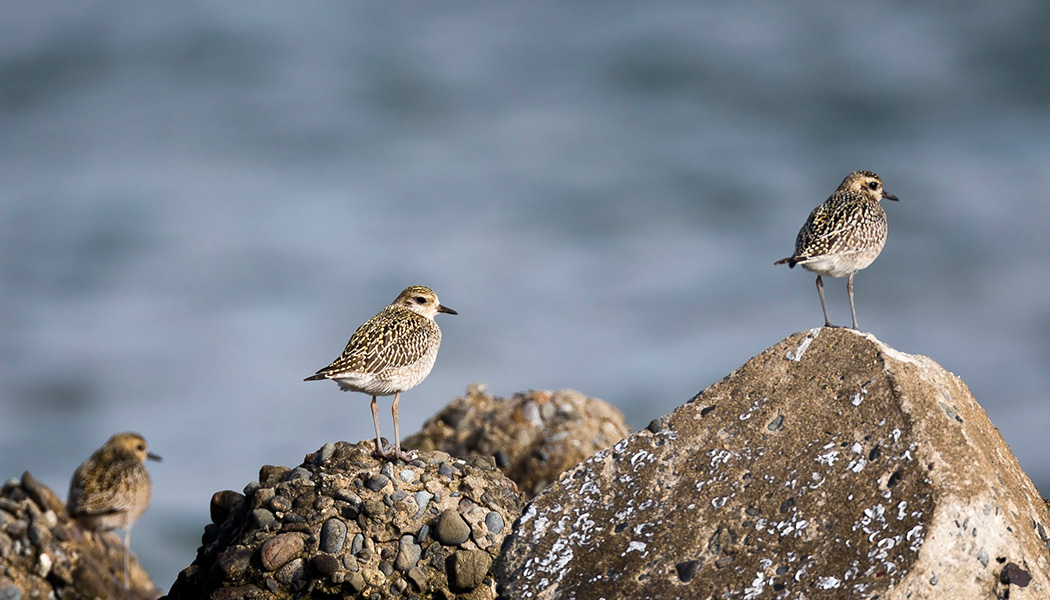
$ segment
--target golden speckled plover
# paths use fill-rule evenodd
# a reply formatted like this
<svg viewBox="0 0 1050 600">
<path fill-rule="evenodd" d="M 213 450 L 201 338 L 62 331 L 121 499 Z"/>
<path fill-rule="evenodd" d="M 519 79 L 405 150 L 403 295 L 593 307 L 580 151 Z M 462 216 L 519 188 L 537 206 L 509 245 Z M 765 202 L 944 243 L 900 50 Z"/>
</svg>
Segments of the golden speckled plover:
<svg viewBox="0 0 1050 600">
<path fill-rule="evenodd" d="M 431 289 L 424 286 L 410 286 L 401 292 L 392 303 L 359 327 L 351 337 L 341 355 L 314 375 L 307 377 L 305 381 L 330 379 L 336 382 L 343 391 L 355 391 L 371 395 L 371 408 L 376 436 L 376 455 L 384 459 L 399 458 L 407 462 L 413 457 L 401 450 L 399 433 L 398 408 L 400 393 L 416 386 L 426 378 L 435 363 L 441 340 L 441 331 L 434 319 L 437 313 L 458 314 L 453 310 L 440 304 L 437 296 Z M 395 395 L 391 411 L 394 425 L 394 452 L 392 456 L 387 454 L 382 447 L 376 397 Z"/>
<path fill-rule="evenodd" d="M 774 264 L 786 263 L 792 268 L 797 264 L 817 275 L 816 284 L 825 320 L 825 327 L 835 327 L 829 320 L 821 276 L 838 277 L 848 276 L 847 286 L 854 330 L 858 328 L 854 301 L 853 285 L 854 273 L 870 265 L 883 249 L 887 234 L 887 218 L 879 200 L 885 199 L 897 201 L 897 197 L 884 191 L 879 177 L 873 172 L 861 170 L 848 174 L 837 189 L 825 202 L 814 209 L 797 235 L 794 255 L 778 260 Z"/>
<path fill-rule="evenodd" d="M 148 452 L 146 442 L 142 436 L 133 432 L 122 432 L 114 435 L 77 468 L 71 480 L 67 506 L 68 513 L 85 529 L 97 531 L 123 529 L 124 585 L 128 586 L 130 532 L 133 525 L 148 508 L 151 498 L 151 481 L 144 464 L 147 459 L 160 460 L 159 456 Z"/>
</svg>

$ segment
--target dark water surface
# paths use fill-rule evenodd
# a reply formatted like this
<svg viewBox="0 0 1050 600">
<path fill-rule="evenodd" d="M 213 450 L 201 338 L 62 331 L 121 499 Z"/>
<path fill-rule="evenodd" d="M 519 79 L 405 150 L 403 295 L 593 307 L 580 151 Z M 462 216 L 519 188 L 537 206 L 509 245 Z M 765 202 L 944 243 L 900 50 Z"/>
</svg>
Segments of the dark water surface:
<svg viewBox="0 0 1050 600">
<path fill-rule="evenodd" d="M 164 590 L 193 558 L 214 490 L 244 488 L 264 463 L 293 465 L 327 441 L 367 439 L 372 433 L 366 397 L 302 379 L 336 356 L 354 328 L 411 283 L 429 284 L 460 316 L 441 316 L 445 342 L 433 375 L 401 402 L 406 435 L 471 382 L 482 381 L 498 396 L 529 388 L 571 387 L 614 403 L 640 428 L 789 334 L 822 323 L 812 275 L 770 264 L 789 253 L 804 217 L 854 168 L 875 170 L 901 202 L 889 204 L 890 239 L 880 259 L 856 278 L 860 326 L 902 352 L 928 354 L 967 382 L 1039 488 L 1050 494 L 1050 455 L 1045 451 L 1050 363 L 1050 168 L 1050 4 L 1035 1 L 907 3 L 884 1 L 782 7 L 736 2 L 700 7 L 682 3 L 140 3 L 124 1 L 48 5 L 7 3 L 0 35 L 0 479 L 29 470 L 63 495 L 75 466 L 116 430 L 141 431 L 166 461 L 150 465 L 156 487 L 153 507 L 135 528 L 134 548 Z M 849 322 L 844 280 L 826 281 L 833 321 Z"/>
</svg>

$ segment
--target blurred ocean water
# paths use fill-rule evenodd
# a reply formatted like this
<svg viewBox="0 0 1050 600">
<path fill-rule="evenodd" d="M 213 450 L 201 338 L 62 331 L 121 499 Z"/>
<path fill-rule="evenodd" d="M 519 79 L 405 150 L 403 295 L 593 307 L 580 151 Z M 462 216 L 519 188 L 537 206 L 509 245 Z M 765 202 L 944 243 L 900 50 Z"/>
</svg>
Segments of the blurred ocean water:
<svg viewBox="0 0 1050 600">
<path fill-rule="evenodd" d="M 571 387 L 614 403 L 640 428 L 790 333 L 821 325 L 812 275 L 771 265 L 789 252 L 807 213 L 852 169 L 873 169 L 902 201 L 887 206 L 891 235 L 881 258 L 855 278 L 860 326 L 902 352 L 928 354 L 967 382 L 1039 488 L 1050 494 L 1050 459 L 1045 451 L 1050 361 L 1050 70 L 1050 4 L 1028 1 L 905 4 L 888 0 L 785 7 L 740 3 L 357 4 L 280 2 L 147 4 L 115 0 L 53 5 L 6 3 L 0 40 L 0 479 L 29 470 L 63 496 L 74 468 L 116 430 L 139 430 L 166 461 L 152 465 L 154 505 L 135 528 L 135 550 L 163 590 L 194 557 L 213 491 L 244 488 L 263 464 L 295 465 L 327 441 L 369 438 L 368 397 L 301 380 L 337 356 L 353 329 L 410 284 L 428 284 L 461 315 L 441 319 L 445 342 L 428 381 L 403 395 L 401 414 L 406 435 L 473 381 L 501 396 L 530 388 Z M 826 282 L 833 321 L 849 322 L 844 279 Z M 392 431 L 385 399 L 383 432 Z"/>
</svg>

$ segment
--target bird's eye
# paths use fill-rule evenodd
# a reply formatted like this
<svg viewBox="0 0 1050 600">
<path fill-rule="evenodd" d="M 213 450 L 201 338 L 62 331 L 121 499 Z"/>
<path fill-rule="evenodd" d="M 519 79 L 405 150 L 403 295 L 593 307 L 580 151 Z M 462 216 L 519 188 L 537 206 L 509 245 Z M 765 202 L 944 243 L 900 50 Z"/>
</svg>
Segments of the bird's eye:
<svg viewBox="0 0 1050 600">
<path fill-rule="evenodd" d="M 868 183 L 868 185 L 869 189 L 874 190 L 872 191 L 877 190 L 879 186 L 878 182 L 874 181 L 872 181 Z"/>
<path fill-rule="evenodd" d="M 417 304 L 426 304 L 427 300 L 425 297 L 421 296 L 416 296 L 414 299 Z"/>
<path fill-rule="evenodd" d="M 145 449 L 145 445 L 143 444 L 138 444 L 137 446 L 137 450 L 142 451 L 146 450 Z"/>
</svg>

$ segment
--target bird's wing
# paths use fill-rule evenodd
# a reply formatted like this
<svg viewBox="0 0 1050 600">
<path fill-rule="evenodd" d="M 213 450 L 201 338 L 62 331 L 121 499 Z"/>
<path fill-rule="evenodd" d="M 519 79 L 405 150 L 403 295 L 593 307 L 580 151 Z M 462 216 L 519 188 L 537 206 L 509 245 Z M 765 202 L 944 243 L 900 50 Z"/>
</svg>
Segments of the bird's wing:
<svg viewBox="0 0 1050 600">
<path fill-rule="evenodd" d="M 139 463 L 129 464 L 118 463 L 111 466 L 102 477 L 88 477 L 78 469 L 71 485 L 68 506 L 71 515 L 98 515 L 126 512 L 135 506 L 136 499 L 128 490 L 135 488 L 144 478 L 148 480 L 148 473 Z"/>
<path fill-rule="evenodd" d="M 428 341 L 435 335 L 441 335 L 436 327 L 427 327 L 432 323 L 424 317 L 414 318 L 415 314 L 408 318 L 392 318 L 388 315 L 381 313 L 364 324 L 354 333 L 340 357 L 321 372 L 333 373 L 346 371 L 376 373 L 389 368 L 395 368 L 412 364 L 424 355 L 428 347 Z"/>
<path fill-rule="evenodd" d="M 836 203 L 826 202 L 813 209 L 809 216 L 805 225 L 800 229 L 796 242 L 795 259 L 803 260 L 826 254 L 835 249 L 827 241 L 840 235 L 847 222 L 846 215 L 854 208 L 853 203 L 843 202 Z"/>
</svg>

